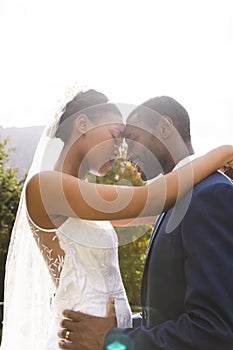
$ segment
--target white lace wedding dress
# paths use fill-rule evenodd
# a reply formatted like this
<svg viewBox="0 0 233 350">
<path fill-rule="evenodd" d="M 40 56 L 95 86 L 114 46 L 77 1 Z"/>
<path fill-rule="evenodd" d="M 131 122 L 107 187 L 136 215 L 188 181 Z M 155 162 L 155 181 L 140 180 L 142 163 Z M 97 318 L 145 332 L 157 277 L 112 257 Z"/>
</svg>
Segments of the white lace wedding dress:
<svg viewBox="0 0 233 350">
<path fill-rule="evenodd" d="M 131 327 L 131 313 L 122 281 L 118 261 L 118 242 L 117 235 L 110 222 L 102 221 L 89 221 L 72 218 L 68 218 L 59 228 L 56 232 L 61 246 L 65 253 L 64 259 L 58 259 L 57 264 L 60 264 L 61 270 L 58 287 L 51 304 L 51 318 L 49 323 L 50 327 L 46 346 L 44 350 L 58 350 L 58 338 L 57 334 L 60 327 L 60 322 L 62 319 L 62 310 L 67 309 L 78 310 L 92 315 L 101 316 L 105 316 L 106 312 L 106 304 L 110 296 L 114 298 L 118 327 Z"/>
</svg>

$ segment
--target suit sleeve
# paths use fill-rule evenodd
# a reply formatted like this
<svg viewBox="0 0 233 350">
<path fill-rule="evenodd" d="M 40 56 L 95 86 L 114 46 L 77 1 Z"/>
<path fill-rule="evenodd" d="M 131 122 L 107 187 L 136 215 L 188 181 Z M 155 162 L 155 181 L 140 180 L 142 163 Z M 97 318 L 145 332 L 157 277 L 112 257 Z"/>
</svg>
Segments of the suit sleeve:
<svg viewBox="0 0 233 350">
<path fill-rule="evenodd" d="M 134 350 L 139 350 L 143 349 L 150 350 L 229 350 L 233 350 L 233 217 L 233 186 L 229 183 L 223 183 L 208 186 L 196 191 L 186 215 L 182 223 L 182 235 L 185 258 L 184 265 L 186 281 L 186 290 L 184 302 L 186 312 L 176 320 L 169 320 L 151 328 L 139 327 L 132 329 L 113 329 L 106 335 L 104 349 L 112 349 L 108 346 L 115 341 L 126 346 L 121 349 Z"/>
</svg>

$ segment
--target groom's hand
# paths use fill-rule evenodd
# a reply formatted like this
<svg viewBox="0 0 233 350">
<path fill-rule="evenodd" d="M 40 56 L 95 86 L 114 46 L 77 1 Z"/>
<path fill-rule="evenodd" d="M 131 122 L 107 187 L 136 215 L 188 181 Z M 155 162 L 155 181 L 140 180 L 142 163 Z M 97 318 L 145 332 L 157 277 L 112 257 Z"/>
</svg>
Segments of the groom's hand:
<svg viewBox="0 0 233 350">
<path fill-rule="evenodd" d="M 114 306 L 113 299 L 109 299 L 107 304 L 106 317 L 99 317 L 93 316 L 76 311 L 69 310 L 65 310 L 63 314 L 65 318 L 61 324 L 62 329 L 59 331 L 58 335 L 61 339 L 59 342 L 59 349 L 82 350 L 102 350 L 105 336 L 110 329 L 117 326 L 115 311 Z"/>
</svg>

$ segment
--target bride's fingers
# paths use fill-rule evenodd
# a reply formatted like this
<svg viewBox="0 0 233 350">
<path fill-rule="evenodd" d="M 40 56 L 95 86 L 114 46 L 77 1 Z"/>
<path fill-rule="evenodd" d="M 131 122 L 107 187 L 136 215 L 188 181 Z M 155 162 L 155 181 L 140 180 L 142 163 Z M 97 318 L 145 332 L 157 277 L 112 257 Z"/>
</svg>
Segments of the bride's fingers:
<svg viewBox="0 0 233 350">
<path fill-rule="evenodd" d="M 224 166 L 229 167 L 231 167 L 232 169 L 233 165 L 233 159 L 229 160 Z"/>
<path fill-rule="evenodd" d="M 225 174 L 233 180 L 233 168 L 232 167 L 228 167 L 226 171 L 225 170 Z"/>
</svg>

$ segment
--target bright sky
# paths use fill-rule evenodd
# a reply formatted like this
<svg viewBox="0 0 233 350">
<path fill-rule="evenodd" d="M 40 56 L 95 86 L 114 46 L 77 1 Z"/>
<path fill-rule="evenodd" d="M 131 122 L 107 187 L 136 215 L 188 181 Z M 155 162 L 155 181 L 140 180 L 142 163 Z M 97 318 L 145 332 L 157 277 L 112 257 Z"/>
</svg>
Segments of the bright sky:
<svg viewBox="0 0 233 350">
<path fill-rule="evenodd" d="M 101 0 L 0 0 L 0 35 L 1 45 L 0 68 L 0 94 L 1 98 L 0 123 L 3 127 L 12 126 L 26 126 L 47 124 L 52 118 L 58 106 L 58 101 L 62 100 L 66 91 L 74 85 L 95 88 L 105 93 L 113 102 L 140 103 L 151 97 L 165 94 L 174 97 L 186 108 L 190 115 L 194 147 L 197 152 L 204 152 L 214 146 L 224 143 L 232 143 L 233 123 L 233 100 L 232 96 L 233 66 L 233 0 Z"/>
</svg>

